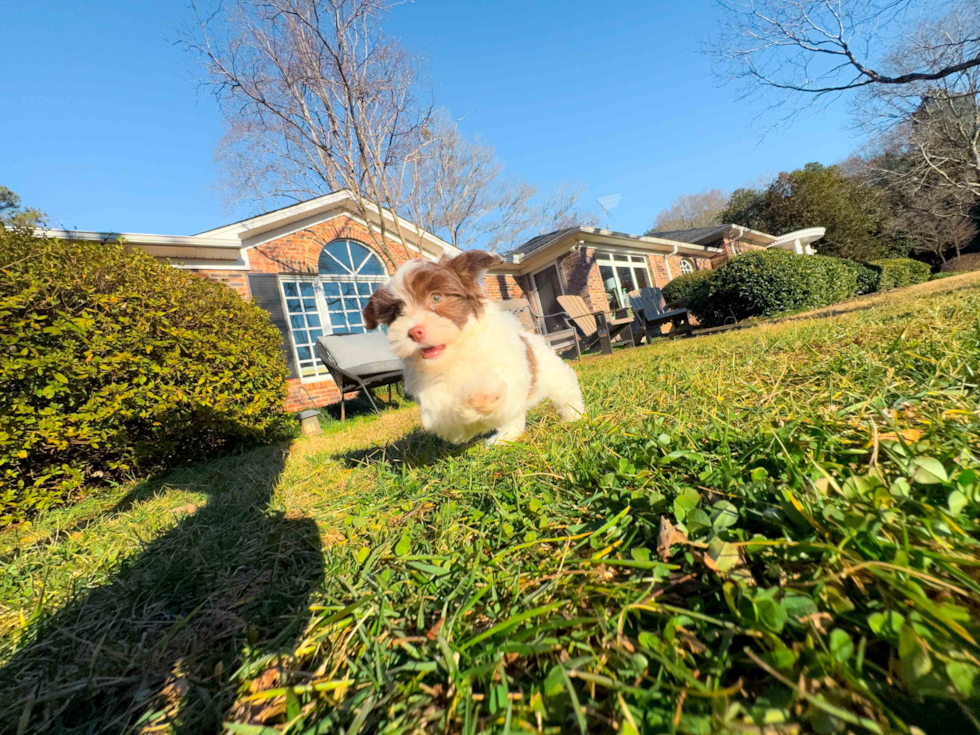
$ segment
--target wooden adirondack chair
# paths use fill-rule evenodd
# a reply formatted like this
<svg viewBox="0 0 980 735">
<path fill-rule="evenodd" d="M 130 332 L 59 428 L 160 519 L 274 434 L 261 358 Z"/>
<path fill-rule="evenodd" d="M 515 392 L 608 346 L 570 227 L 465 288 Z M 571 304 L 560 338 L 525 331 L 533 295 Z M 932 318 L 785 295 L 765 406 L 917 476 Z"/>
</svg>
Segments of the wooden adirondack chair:
<svg viewBox="0 0 980 735">
<path fill-rule="evenodd" d="M 546 333 L 544 327 L 546 318 L 536 315 L 527 298 L 505 300 L 498 304 L 499 309 L 513 312 L 523 324 L 527 325 L 528 319 L 533 325 L 532 330 L 543 337 L 550 347 L 558 354 L 574 347 L 578 358 L 582 355 L 577 332 L 574 327 L 569 324 L 567 329 Z M 567 315 L 561 313 L 553 315 L 547 315 L 547 317 L 561 317 L 567 324 Z M 527 320 L 522 318 L 527 315 Z"/>
<path fill-rule="evenodd" d="M 572 322 L 577 326 L 583 337 L 583 344 L 587 349 L 602 341 L 603 335 L 600 329 L 600 319 L 605 325 L 609 342 L 623 332 L 629 329 L 629 338 L 624 340 L 625 346 L 634 346 L 632 326 L 634 320 L 634 316 L 624 315 L 624 309 L 611 312 L 605 310 L 599 311 L 592 311 L 581 296 L 562 295 L 557 297 L 560 305 L 564 308 Z M 602 351 L 611 350 L 611 346 L 604 344 Z"/>
<path fill-rule="evenodd" d="M 640 329 L 646 336 L 648 344 L 656 337 L 664 336 L 669 337 L 685 336 L 691 333 L 692 329 L 686 308 L 676 309 L 667 309 L 660 288 L 647 287 L 627 293 Z M 661 326 L 668 323 L 672 325 L 672 330 L 663 336 Z"/>
</svg>

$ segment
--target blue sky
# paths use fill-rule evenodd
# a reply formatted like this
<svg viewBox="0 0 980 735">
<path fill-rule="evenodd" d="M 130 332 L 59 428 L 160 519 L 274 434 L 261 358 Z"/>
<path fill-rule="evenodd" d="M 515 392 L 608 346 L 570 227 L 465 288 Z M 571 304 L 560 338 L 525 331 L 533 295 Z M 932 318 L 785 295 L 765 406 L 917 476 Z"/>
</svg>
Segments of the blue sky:
<svg viewBox="0 0 980 735">
<path fill-rule="evenodd" d="M 640 233 L 676 195 L 713 187 L 730 189 L 769 173 L 796 168 L 811 160 L 834 163 L 856 148 L 843 103 L 763 138 L 752 108 L 737 100 L 734 89 L 718 87 L 698 46 L 711 29 L 718 11 L 712 0 L 650 1 L 421 0 L 395 8 L 388 31 L 428 59 L 437 104 L 448 108 L 467 134 L 478 134 L 495 146 L 508 171 L 544 189 L 566 178 L 586 183 L 588 198 L 617 193 L 623 198 L 610 223 L 617 229 Z M 55 224 L 81 229 L 190 234 L 231 221 L 244 213 L 225 210 L 211 153 L 223 127 L 216 101 L 196 89 L 196 61 L 170 42 L 178 24 L 190 18 L 183 2 L 90 1 L 15 3 L 4 8 L 4 43 L 0 45 L 0 182 L 18 192 L 25 204 L 47 210 Z"/>
</svg>

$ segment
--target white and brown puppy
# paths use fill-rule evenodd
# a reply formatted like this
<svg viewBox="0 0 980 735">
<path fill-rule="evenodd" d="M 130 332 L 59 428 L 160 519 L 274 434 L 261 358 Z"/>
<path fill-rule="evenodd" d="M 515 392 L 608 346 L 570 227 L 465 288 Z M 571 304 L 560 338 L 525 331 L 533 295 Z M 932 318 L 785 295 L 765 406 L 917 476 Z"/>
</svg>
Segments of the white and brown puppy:
<svg viewBox="0 0 980 735">
<path fill-rule="evenodd" d="M 444 257 L 437 263 L 415 258 L 402 265 L 386 285 L 373 294 L 362 315 L 369 330 L 386 323 L 390 345 L 405 364 L 405 389 L 421 403 L 423 427 L 449 442 L 461 444 L 482 433 L 496 431 L 487 443 L 513 441 L 524 432 L 526 411 L 544 398 L 552 399 L 566 422 L 583 416 L 584 404 L 575 372 L 553 352 L 539 335 L 526 333 L 513 315 L 499 310 L 488 298 L 481 281 L 487 269 L 502 262 L 499 256 L 480 251 L 467 251 L 454 258 Z"/>
</svg>

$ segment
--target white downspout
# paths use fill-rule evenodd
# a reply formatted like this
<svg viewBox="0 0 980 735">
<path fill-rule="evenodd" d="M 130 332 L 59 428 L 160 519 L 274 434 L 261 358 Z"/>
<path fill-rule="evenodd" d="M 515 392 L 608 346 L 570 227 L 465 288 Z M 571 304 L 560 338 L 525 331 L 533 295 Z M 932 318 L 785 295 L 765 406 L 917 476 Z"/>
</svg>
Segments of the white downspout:
<svg viewBox="0 0 980 735">
<path fill-rule="evenodd" d="M 669 265 L 669 257 L 677 256 L 679 245 L 675 243 L 673 250 L 670 254 L 664 254 L 664 262 L 666 271 L 668 278 L 668 282 L 673 279 Z"/>
<path fill-rule="evenodd" d="M 745 228 L 738 225 L 739 234 L 735 241 L 732 244 L 733 256 L 739 254 L 736 246 L 741 240 L 744 236 Z"/>
</svg>

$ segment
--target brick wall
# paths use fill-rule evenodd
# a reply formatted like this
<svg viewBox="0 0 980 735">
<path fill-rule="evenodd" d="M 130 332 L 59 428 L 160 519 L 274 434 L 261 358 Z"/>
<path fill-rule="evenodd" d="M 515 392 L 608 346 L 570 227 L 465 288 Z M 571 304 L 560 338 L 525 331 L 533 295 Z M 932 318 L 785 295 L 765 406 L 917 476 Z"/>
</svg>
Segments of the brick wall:
<svg viewBox="0 0 980 735">
<path fill-rule="evenodd" d="M 285 236 L 247 250 L 251 271 L 268 273 L 317 274 L 320 253 L 325 245 L 337 239 L 351 239 L 362 243 L 381 257 L 390 273 L 411 257 L 402 244 L 388 240 L 382 245 L 380 235 L 348 217 L 340 217 Z"/>
<path fill-rule="evenodd" d="M 523 278 L 510 275 L 499 275 L 489 274 L 484 278 L 484 283 L 487 293 L 491 300 L 498 301 L 502 301 L 510 299 L 523 298 L 525 295 L 525 290 L 521 282 Z"/>
<path fill-rule="evenodd" d="M 558 259 L 558 263 L 566 295 L 580 295 L 594 311 L 603 310 L 609 307 L 606 295 L 595 259 L 595 250 L 587 248 L 582 248 L 577 251 L 573 251 L 562 256 Z"/>
<path fill-rule="evenodd" d="M 668 277 L 664 256 L 652 254 L 648 256 L 649 268 L 656 287 L 662 288 L 671 280 L 682 274 L 681 267 L 681 261 L 686 259 L 693 263 L 695 270 L 712 270 L 712 261 L 708 259 L 675 256 L 667 258 L 669 265 L 670 273 Z"/>
<path fill-rule="evenodd" d="M 222 283 L 235 290 L 242 298 L 249 299 L 251 296 L 248 284 L 246 272 L 233 270 L 225 270 L 210 269 L 206 270 L 194 270 L 188 271 L 193 274 L 218 283 Z"/>
</svg>

